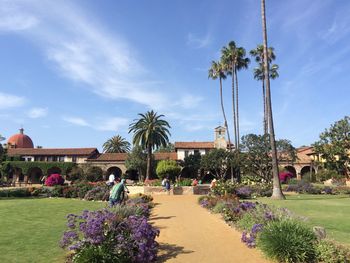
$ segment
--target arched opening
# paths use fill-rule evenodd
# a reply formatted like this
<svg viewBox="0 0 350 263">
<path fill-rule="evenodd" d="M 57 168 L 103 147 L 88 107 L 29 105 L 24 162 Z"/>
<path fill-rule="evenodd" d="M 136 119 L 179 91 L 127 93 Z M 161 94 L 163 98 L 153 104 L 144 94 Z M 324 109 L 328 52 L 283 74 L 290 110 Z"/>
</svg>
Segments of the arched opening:
<svg viewBox="0 0 350 263">
<path fill-rule="evenodd" d="M 292 166 L 285 166 L 284 169 L 292 174 L 293 174 L 293 178 L 295 178 L 297 173 L 296 174 L 296 169 Z"/>
<path fill-rule="evenodd" d="M 33 167 L 35 168 L 30 168 L 27 173 L 28 179 L 28 183 L 39 184 L 41 183 L 41 180 L 43 176 L 43 173 L 41 169 L 37 167 Z"/>
<path fill-rule="evenodd" d="M 313 167 L 309 166 L 304 166 L 301 170 L 300 172 L 302 180 L 303 179 L 305 179 L 310 181 L 313 182 L 315 181 L 315 169 Z"/>
<path fill-rule="evenodd" d="M 118 167 L 115 166 L 108 168 L 106 172 L 107 178 L 108 178 L 110 174 L 114 174 L 115 178 L 121 178 L 122 174 L 122 170 Z"/>
<path fill-rule="evenodd" d="M 50 176 L 52 174 L 60 174 L 60 175 L 62 174 L 62 170 L 58 167 L 52 167 L 47 170 L 47 175 Z"/>
</svg>

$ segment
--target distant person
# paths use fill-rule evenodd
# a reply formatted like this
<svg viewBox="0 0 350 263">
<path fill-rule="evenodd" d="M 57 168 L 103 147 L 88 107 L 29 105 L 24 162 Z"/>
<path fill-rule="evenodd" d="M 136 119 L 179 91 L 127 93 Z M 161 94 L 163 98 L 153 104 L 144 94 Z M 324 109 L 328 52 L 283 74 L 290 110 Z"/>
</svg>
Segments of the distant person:
<svg viewBox="0 0 350 263">
<path fill-rule="evenodd" d="M 125 183 L 126 182 L 125 179 L 122 179 L 120 183 L 114 185 L 111 191 L 110 192 L 109 203 L 110 207 L 113 207 L 114 205 L 121 204 L 125 199 L 125 192 L 129 193 L 129 191 L 126 186 Z"/>
<path fill-rule="evenodd" d="M 197 186 L 199 182 L 198 181 L 196 177 L 194 180 L 193 178 L 191 185 L 193 186 Z"/>
<path fill-rule="evenodd" d="M 40 180 L 42 185 L 44 185 L 47 178 L 47 176 L 45 175 L 43 175 Z"/>
<path fill-rule="evenodd" d="M 166 182 L 167 178 L 166 177 L 162 180 L 161 184 L 164 190 L 165 192 L 166 190 Z"/>
<path fill-rule="evenodd" d="M 217 180 L 215 179 L 214 179 L 211 181 L 210 188 L 212 191 L 213 189 L 216 185 Z"/>
<path fill-rule="evenodd" d="M 165 189 L 167 192 L 169 196 L 170 193 L 171 184 L 169 178 L 169 177 L 167 177 L 165 181 Z"/>
<path fill-rule="evenodd" d="M 112 186 L 115 184 L 115 176 L 112 172 L 109 176 L 109 178 L 107 184 L 107 185 L 111 187 Z"/>
</svg>

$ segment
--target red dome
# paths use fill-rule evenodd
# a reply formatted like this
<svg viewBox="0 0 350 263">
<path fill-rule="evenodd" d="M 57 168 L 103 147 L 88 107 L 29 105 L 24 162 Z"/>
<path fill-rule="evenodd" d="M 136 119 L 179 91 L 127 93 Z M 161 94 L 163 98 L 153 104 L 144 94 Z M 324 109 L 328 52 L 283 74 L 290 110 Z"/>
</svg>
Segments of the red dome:
<svg viewBox="0 0 350 263">
<path fill-rule="evenodd" d="M 12 136 L 8 139 L 8 142 L 7 142 L 10 148 L 34 148 L 33 142 L 30 137 L 24 134 L 23 133 L 23 129 L 20 129 L 20 133 Z"/>
</svg>

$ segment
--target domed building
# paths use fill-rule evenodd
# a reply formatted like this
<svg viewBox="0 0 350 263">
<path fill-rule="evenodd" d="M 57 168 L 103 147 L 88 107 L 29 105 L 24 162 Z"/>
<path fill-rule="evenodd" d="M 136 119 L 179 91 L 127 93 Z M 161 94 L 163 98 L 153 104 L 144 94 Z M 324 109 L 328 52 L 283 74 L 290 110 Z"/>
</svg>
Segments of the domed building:
<svg viewBox="0 0 350 263">
<path fill-rule="evenodd" d="M 33 142 L 31 138 L 28 136 L 24 134 L 24 130 L 25 129 L 21 128 L 19 134 L 16 134 L 10 137 L 7 142 L 8 148 L 34 148 Z"/>
</svg>

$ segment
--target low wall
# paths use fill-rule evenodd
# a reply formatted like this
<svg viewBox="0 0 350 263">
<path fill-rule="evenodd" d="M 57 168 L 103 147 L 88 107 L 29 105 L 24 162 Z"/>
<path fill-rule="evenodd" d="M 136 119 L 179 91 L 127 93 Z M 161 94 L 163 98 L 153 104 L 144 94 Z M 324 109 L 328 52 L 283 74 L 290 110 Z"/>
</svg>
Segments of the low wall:
<svg viewBox="0 0 350 263">
<path fill-rule="evenodd" d="M 170 193 L 172 195 L 204 195 L 208 194 L 209 190 L 210 190 L 209 185 L 201 185 L 197 186 L 180 186 L 171 188 Z M 154 194 L 165 195 L 169 193 L 165 191 L 163 187 L 157 186 L 144 186 L 143 188 L 143 192 L 139 192 L 139 193 L 150 194 Z"/>
</svg>

